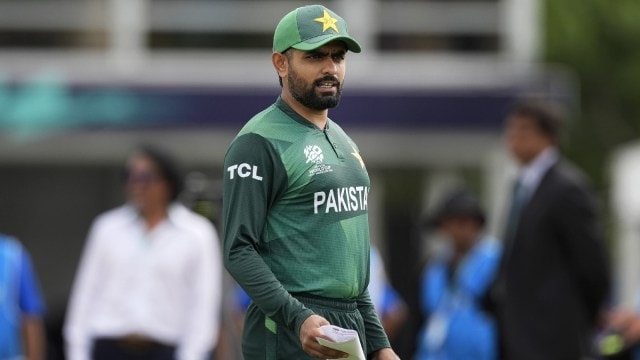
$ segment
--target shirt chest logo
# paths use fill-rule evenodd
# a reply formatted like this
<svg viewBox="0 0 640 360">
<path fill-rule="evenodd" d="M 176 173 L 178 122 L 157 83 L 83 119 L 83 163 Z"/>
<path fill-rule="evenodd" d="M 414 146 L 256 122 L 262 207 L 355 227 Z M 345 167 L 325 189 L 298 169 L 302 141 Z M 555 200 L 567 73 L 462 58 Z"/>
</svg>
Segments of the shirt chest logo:
<svg viewBox="0 0 640 360">
<path fill-rule="evenodd" d="M 320 147 L 316 145 L 309 145 L 304 148 L 304 153 L 306 157 L 307 158 L 306 163 L 311 163 L 320 164 L 324 160 L 324 156 Z"/>
<path fill-rule="evenodd" d="M 304 149 L 304 155 L 306 158 L 306 164 L 312 163 L 313 165 L 309 171 L 309 176 L 312 176 L 325 173 L 332 172 L 332 167 L 323 163 L 324 159 L 324 155 L 322 150 L 319 146 L 315 145 L 307 145 Z"/>
</svg>

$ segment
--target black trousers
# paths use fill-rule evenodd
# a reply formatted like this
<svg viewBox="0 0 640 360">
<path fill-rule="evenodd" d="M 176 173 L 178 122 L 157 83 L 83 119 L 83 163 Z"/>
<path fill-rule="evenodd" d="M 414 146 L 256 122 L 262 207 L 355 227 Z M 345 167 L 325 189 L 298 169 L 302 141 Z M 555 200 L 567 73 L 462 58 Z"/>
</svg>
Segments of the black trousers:
<svg viewBox="0 0 640 360">
<path fill-rule="evenodd" d="M 91 360 L 175 360 L 176 347 L 152 341 L 131 341 L 126 339 L 112 338 L 99 338 L 94 341 L 92 351 Z"/>
</svg>

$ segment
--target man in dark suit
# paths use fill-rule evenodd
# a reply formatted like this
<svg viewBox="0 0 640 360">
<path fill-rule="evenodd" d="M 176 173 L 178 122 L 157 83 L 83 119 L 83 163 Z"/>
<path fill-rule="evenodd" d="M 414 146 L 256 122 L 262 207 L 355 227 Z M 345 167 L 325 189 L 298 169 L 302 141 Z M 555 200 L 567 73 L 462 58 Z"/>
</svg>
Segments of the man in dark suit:
<svg viewBox="0 0 640 360">
<path fill-rule="evenodd" d="M 505 251 L 497 278 L 489 293 L 499 324 L 502 358 L 510 360 L 576 360 L 584 358 L 590 351 L 592 334 L 602 307 L 609 294 L 610 280 L 606 251 L 593 197 L 590 193 L 588 182 L 584 175 L 560 156 L 557 148 L 561 118 L 543 104 L 535 102 L 523 102 L 514 107 L 507 117 L 505 133 L 507 148 L 520 165 L 520 172 L 515 185 L 504 238 Z"/>
</svg>

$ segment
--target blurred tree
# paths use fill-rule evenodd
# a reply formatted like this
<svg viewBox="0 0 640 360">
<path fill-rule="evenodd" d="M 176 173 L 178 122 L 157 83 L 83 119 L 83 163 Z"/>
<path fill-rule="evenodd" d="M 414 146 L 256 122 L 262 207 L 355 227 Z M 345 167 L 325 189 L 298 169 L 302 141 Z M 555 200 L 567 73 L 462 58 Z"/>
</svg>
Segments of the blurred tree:
<svg viewBox="0 0 640 360">
<path fill-rule="evenodd" d="M 640 138 L 640 0 L 545 0 L 544 5 L 546 23 L 544 27 L 544 61 L 551 63 L 562 63 L 572 68 L 579 78 L 581 111 L 569 126 L 569 142 L 565 150 L 568 156 L 585 169 L 601 193 L 608 187 L 607 163 L 612 151 L 620 144 Z"/>
</svg>

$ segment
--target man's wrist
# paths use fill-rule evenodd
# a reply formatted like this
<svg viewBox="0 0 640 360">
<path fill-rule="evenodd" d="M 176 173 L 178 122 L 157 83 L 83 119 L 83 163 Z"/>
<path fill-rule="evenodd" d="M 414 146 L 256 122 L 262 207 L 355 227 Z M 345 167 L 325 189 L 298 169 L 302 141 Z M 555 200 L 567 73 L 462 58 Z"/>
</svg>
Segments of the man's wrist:
<svg viewBox="0 0 640 360">
<path fill-rule="evenodd" d="M 313 311 L 309 309 L 306 309 L 296 316 L 296 320 L 294 325 L 294 329 L 297 336 L 299 337 L 300 335 L 300 329 L 305 320 L 311 316 L 311 315 L 315 315 Z"/>
</svg>

